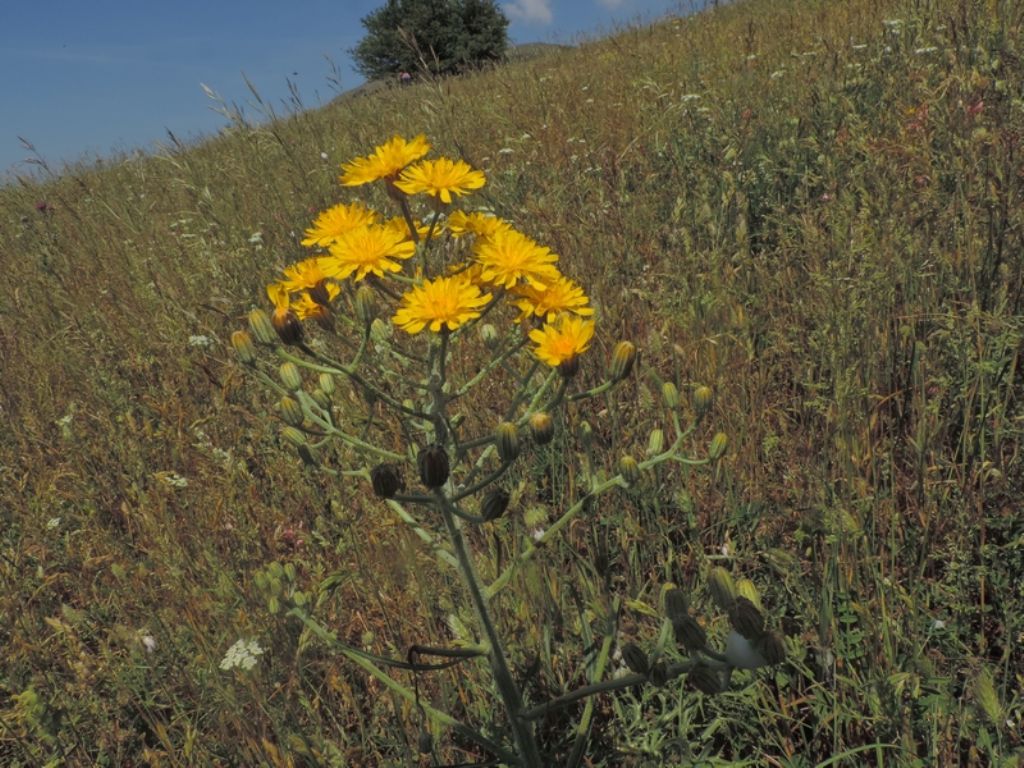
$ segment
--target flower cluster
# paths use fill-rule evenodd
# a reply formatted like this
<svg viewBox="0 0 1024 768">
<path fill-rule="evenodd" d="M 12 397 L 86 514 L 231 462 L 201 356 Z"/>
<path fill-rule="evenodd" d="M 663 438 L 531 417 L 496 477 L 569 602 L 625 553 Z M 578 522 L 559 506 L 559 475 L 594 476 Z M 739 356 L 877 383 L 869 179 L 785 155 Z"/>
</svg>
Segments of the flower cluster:
<svg viewBox="0 0 1024 768">
<path fill-rule="evenodd" d="M 457 210 L 453 205 L 486 184 L 485 174 L 465 162 L 447 158 L 425 159 L 432 147 L 422 134 L 410 140 L 395 136 L 368 155 L 344 164 L 339 181 L 345 187 L 382 182 L 389 198 L 400 206 L 400 215 L 389 219 L 360 203 L 340 203 L 320 213 L 306 231 L 301 244 L 313 250 L 313 255 L 284 269 L 283 277 L 266 288 L 274 309 L 272 323 L 283 341 L 290 344 L 302 340 L 302 321 L 312 319 L 329 327 L 337 299 L 357 285 L 367 285 L 386 300 L 398 297 L 391 321 L 406 333 L 449 333 L 482 316 L 503 299 L 519 310 L 513 320 L 533 342 L 537 359 L 566 373 L 576 368 L 578 356 L 588 349 L 594 332 L 593 312 L 583 288 L 558 270 L 558 255 L 490 212 Z M 410 200 L 416 195 L 424 195 L 430 211 L 421 221 L 414 218 Z"/>
</svg>

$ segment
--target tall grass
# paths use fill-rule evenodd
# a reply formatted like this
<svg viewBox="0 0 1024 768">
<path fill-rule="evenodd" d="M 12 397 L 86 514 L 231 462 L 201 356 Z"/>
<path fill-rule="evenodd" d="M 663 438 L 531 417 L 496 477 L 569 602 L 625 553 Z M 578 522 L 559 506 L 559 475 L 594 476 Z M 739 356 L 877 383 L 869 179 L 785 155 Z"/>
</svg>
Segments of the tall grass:
<svg viewBox="0 0 1024 768">
<path fill-rule="evenodd" d="M 519 600 L 500 603 L 506 620 L 526 619 L 518 672 L 537 699 L 583 680 L 593 615 L 621 597 L 620 633 L 649 626 L 661 583 L 694 584 L 715 563 L 753 580 L 788 637 L 789 663 L 768 675 L 736 677 L 731 692 L 711 699 L 678 688 L 606 696 L 595 710 L 593 765 L 1014 765 L 1021 759 L 1024 613 L 1021 472 L 1024 263 L 1022 9 L 1004 0 L 748 0 L 480 74 L 350 99 L 257 125 L 237 114 L 231 129 L 201 145 L 69 169 L 42 182 L 25 180 L 0 191 L 0 244 L 5 272 L 1 293 L 0 574 L 0 762 L 12 765 L 416 765 L 416 712 L 269 611 L 253 574 L 289 562 L 324 622 L 349 643 L 398 657 L 412 644 L 450 636 L 460 605 L 438 604 L 448 577 L 425 574 L 418 539 L 355 488 L 309 473 L 276 438 L 269 400 L 245 384 L 225 345 L 279 267 L 294 260 L 313 212 L 338 199 L 337 165 L 394 133 L 453 137 L 449 148 L 488 171 L 488 204 L 553 248 L 601 306 L 597 359 L 620 337 L 635 339 L 649 367 L 687 391 L 700 382 L 715 389 L 714 425 L 730 434 L 730 452 L 716 473 L 659 475 L 643 491 L 602 504 L 522 580 Z M 620 409 L 584 409 L 596 442 L 642 453 L 651 429 L 660 426 L 654 377 L 632 381 Z M 554 456 L 523 479 L 536 497 L 559 505 L 573 498 L 574 465 Z M 467 700 L 459 676 L 441 674 L 428 681 L 432 701 L 486 722 L 487 702 Z M 249 674 L 218 669 L 224 653 L 239 637 L 256 637 L 266 652 Z M 526 524 L 515 515 L 483 546 L 513 546 Z M 572 736 L 555 716 L 542 724 L 552 745 Z M 446 760 L 467 759 L 462 745 L 445 741 Z"/>
</svg>

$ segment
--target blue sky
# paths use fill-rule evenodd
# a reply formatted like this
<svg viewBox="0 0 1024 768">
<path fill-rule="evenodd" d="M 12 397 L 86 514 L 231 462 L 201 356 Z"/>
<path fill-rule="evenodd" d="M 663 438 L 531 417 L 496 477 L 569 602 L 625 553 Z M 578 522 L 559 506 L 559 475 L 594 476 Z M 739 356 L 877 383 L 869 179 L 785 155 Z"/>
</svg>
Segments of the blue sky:
<svg viewBox="0 0 1024 768">
<path fill-rule="evenodd" d="M 205 84 L 228 102 L 245 106 L 251 99 L 242 74 L 279 113 L 288 97 L 287 79 L 294 81 L 306 106 L 329 102 L 338 91 L 330 81 L 332 60 L 340 73 L 342 90 L 360 84 L 347 53 L 364 35 L 360 20 L 385 0 L 307 0 L 303 2 L 184 0 L 151 3 L 146 0 L 0 0 L 0 174 L 32 169 L 22 163 L 29 155 L 17 137 L 25 137 L 55 170 L 65 162 L 152 147 L 171 131 L 184 140 L 214 134 L 226 121 L 211 108 L 215 105 L 200 86 Z M 569 43 L 607 33 L 624 24 L 647 21 L 691 7 L 693 0 L 498 0 L 510 20 L 509 35 L 514 43 L 542 41 Z"/>
</svg>

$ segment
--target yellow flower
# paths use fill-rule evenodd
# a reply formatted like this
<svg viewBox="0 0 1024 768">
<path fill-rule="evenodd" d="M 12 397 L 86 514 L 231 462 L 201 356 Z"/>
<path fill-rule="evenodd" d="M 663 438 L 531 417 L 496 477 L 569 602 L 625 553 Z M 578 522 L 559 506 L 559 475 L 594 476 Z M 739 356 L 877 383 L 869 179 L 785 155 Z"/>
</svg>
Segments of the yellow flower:
<svg viewBox="0 0 1024 768">
<path fill-rule="evenodd" d="M 343 173 L 339 181 L 346 186 L 356 186 L 382 179 L 393 181 L 407 165 L 425 156 L 430 150 L 431 146 L 424 135 L 419 135 L 410 141 L 398 136 L 375 148 L 372 154 L 352 161 L 342 166 Z"/>
<path fill-rule="evenodd" d="M 395 185 L 398 189 L 407 194 L 425 193 L 438 198 L 445 204 L 451 204 L 453 194 L 461 196 L 473 190 L 483 187 L 485 183 L 485 177 L 482 171 L 474 170 L 465 161 L 440 158 L 435 161 L 425 160 L 404 170 Z"/>
<path fill-rule="evenodd" d="M 404 217 L 400 216 L 396 216 L 389 219 L 383 223 L 383 226 L 393 230 L 404 238 L 409 239 L 410 235 L 409 227 Z M 425 238 L 429 230 L 429 225 L 413 219 L 413 223 L 416 228 L 418 236 L 422 239 Z"/>
<path fill-rule="evenodd" d="M 480 288 L 461 275 L 451 277 L 442 277 L 427 281 L 413 288 L 402 297 L 402 305 L 393 317 L 393 322 L 410 334 L 418 333 L 428 326 L 432 332 L 440 332 L 444 327 L 451 332 L 469 320 L 479 317 L 483 307 L 492 299 L 491 294 L 481 294 Z"/>
<path fill-rule="evenodd" d="M 518 297 L 514 302 L 521 312 L 517 322 L 532 316 L 542 317 L 549 322 L 562 312 L 570 312 L 585 317 L 593 315 L 593 309 L 588 306 L 588 298 L 581 287 L 565 276 L 560 275 L 557 279 L 540 288 L 527 284 L 518 286 L 513 290 Z"/>
<path fill-rule="evenodd" d="M 282 283 L 275 283 L 267 286 L 267 294 L 275 308 L 271 321 L 274 328 L 281 340 L 286 344 L 296 344 L 302 341 L 303 335 L 302 326 L 291 306 L 290 296 L 287 286 Z"/>
<path fill-rule="evenodd" d="M 497 232 L 510 229 L 510 225 L 505 221 L 495 216 L 486 213 L 478 212 L 466 213 L 462 211 L 454 211 L 448 216 L 447 223 L 448 230 L 456 237 L 471 234 L 484 238 L 493 236 Z"/>
<path fill-rule="evenodd" d="M 324 273 L 319 258 L 309 258 L 287 267 L 283 271 L 286 278 L 280 282 L 290 294 L 301 292 L 317 303 L 326 306 L 340 292 L 336 285 L 328 284 L 328 276 Z"/>
<path fill-rule="evenodd" d="M 480 279 L 498 286 L 512 288 L 523 278 L 536 287 L 544 287 L 549 283 L 557 280 L 560 274 L 554 264 L 558 260 L 558 256 L 512 228 L 495 232 L 491 237 L 478 241 L 474 246 L 475 258 L 483 267 Z"/>
<path fill-rule="evenodd" d="M 322 303 L 310 293 L 304 293 L 292 300 L 291 309 L 300 320 L 313 319 L 322 320 L 330 315 L 328 303 L 339 295 L 340 289 L 335 283 L 325 284 L 325 291 L 328 302 Z"/>
<path fill-rule="evenodd" d="M 383 277 L 386 272 L 401 272 L 401 265 L 393 260 L 410 258 L 415 253 L 415 245 L 394 228 L 378 225 L 367 225 L 343 234 L 329 246 L 329 255 L 319 258 L 320 267 L 327 276 L 342 279 L 352 276 L 355 281 L 362 281 L 369 273 Z"/>
<path fill-rule="evenodd" d="M 355 228 L 377 222 L 377 214 L 359 203 L 354 203 L 350 205 L 340 204 L 332 207 L 320 213 L 314 221 L 312 227 L 305 231 L 306 237 L 300 242 L 305 246 L 317 246 L 324 247 L 328 246 L 341 235 Z"/>
<path fill-rule="evenodd" d="M 563 314 L 553 323 L 546 323 L 542 328 L 532 330 L 529 334 L 530 339 L 537 344 L 534 352 L 538 359 L 555 368 L 571 362 L 580 354 L 588 349 L 594 332 L 595 325 L 594 321 L 570 314 Z"/>
</svg>

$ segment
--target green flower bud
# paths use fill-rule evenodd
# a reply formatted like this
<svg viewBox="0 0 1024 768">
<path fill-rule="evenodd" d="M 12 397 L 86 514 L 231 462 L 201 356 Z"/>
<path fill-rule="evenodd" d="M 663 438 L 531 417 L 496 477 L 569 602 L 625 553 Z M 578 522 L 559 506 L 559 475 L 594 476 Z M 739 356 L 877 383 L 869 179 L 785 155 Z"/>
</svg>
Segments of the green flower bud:
<svg viewBox="0 0 1024 768">
<path fill-rule="evenodd" d="M 289 443 L 298 448 L 307 446 L 307 440 L 304 433 L 292 426 L 286 426 L 281 431 L 281 436 Z"/>
<path fill-rule="evenodd" d="M 370 473 L 372 486 L 375 494 L 378 498 L 387 499 L 393 498 L 404 486 L 401 476 L 397 467 L 392 464 L 380 464 L 371 469 Z"/>
<path fill-rule="evenodd" d="M 331 407 L 331 401 L 327 394 L 322 389 L 316 388 L 310 395 L 314 402 L 324 411 L 330 411 Z"/>
<path fill-rule="evenodd" d="M 539 445 L 544 445 L 548 443 L 553 439 L 554 431 L 554 422 L 550 414 L 543 412 L 538 412 L 531 415 L 529 421 L 529 426 L 534 442 Z"/>
<path fill-rule="evenodd" d="M 610 359 L 608 377 L 613 382 L 618 382 L 626 378 L 631 372 L 634 365 L 637 354 L 636 346 L 630 341 L 623 340 L 617 343 L 614 348 Z"/>
<path fill-rule="evenodd" d="M 389 340 L 393 332 L 392 326 L 379 318 L 374 318 L 370 325 L 370 336 L 375 344 L 380 344 Z"/>
<path fill-rule="evenodd" d="M 764 659 L 768 665 L 775 665 L 780 664 L 785 660 L 786 654 L 785 644 L 782 637 L 776 633 L 772 632 L 763 632 L 754 642 L 754 648 Z"/>
<path fill-rule="evenodd" d="M 519 454 L 520 449 L 518 433 L 516 425 L 506 421 L 498 425 L 495 434 L 495 444 L 501 461 L 506 464 L 512 462 Z"/>
<path fill-rule="evenodd" d="M 708 449 L 708 458 L 714 461 L 718 460 L 725 454 L 728 444 L 728 438 L 726 434 L 722 432 L 718 432 L 713 437 Z"/>
<path fill-rule="evenodd" d="M 625 455 L 619 459 L 619 471 L 623 478 L 629 486 L 634 486 L 640 481 L 640 469 L 636 460 L 631 455 Z"/>
<path fill-rule="evenodd" d="M 678 388 L 673 382 L 667 381 L 663 383 L 661 388 L 662 396 L 668 408 L 674 410 L 679 407 L 680 399 Z"/>
<path fill-rule="evenodd" d="M 298 367 L 293 363 L 289 361 L 282 364 L 279 369 L 279 377 L 286 388 L 291 391 L 296 391 L 300 389 L 302 385 L 302 379 Z"/>
<path fill-rule="evenodd" d="M 664 444 L 664 432 L 660 429 L 653 429 L 650 434 L 647 450 L 647 455 L 652 456 L 657 455 L 663 450 Z"/>
<path fill-rule="evenodd" d="M 354 301 L 354 306 L 356 318 L 363 324 L 364 328 L 369 327 L 374 320 L 376 313 L 376 296 L 374 290 L 368 285 L 364 283 L 356 290 Z"/>
<path fill-rule="evenodd" d="M 763 611 L 763 607 L 761 601 L 757 588 L 751 580 L 746 578 L 736 581 L 737 596 L 747 598 L 754 606 Z"/>
<path fill-rule="evenodd" d="M 732 625 L 740 635 L 749 640 L 756 640 L 764 631 L 764 619 L 761 613 L 750 600 L 738 595 L 729 611 L 729 618 Z"/>
<path fill-rule="evenodd" d="M 710 408 L 713 403 L 713 392 L 709 386 L 701 385 L 696 388 L 693 393 L 693 404 L 694 410 L 698 418 L 702 417 Z"/>
<path fill-rule="evenodd" d="M 493 351 L 498 346 L 500 339 L 499 335 L 495 327 L 489 323 L 485 323 L 479 327 L 479 336 L 487 348 Z"/>
<path fill-rule="evenodd" d="M 268 315 L 261 309 L 253 309 L 248 316 L 249 327 L 253 337 L 260 343 L 267 345 L 273 345 L 277 343 L 278 339 L 275 329 Z"/>
<path fill-rule="evenodd" d="M 231 344 L 240 361 L 244 364 L 250 364 L 254 362 L 256 355 L 256 351 L 250 334 L 243 330 L 235 330 L 231 336 Z"/>
<path fill-rule="evenodd" d="M 737 593 L 734 581 L 730 573 L 720 566 L 715 566 L 708 573 L 708 586 L 712 599 L 721 610 L 728 611 L 732 606 L 736 598 Z"/>
<path fill-rule="evenodd" d="M 439 488 L 447 482 L 450 472 L 449 458 L 442 445 L 433 444 L 423 449 L 419 452 L 417 461 L 421 480 L 424 485 L 429 488 Z"/>
<path fill-rule="evenodd" d="M 621 649 L 622 659 L 626 665 L 632 672 L 643 675 L 647 675 L 649 671 L 649 663 L 647 655 L 635 643 L 626 643 Z"/>
<path fill-rule="evenodd" d="M 510 496 L 508 492 L 501 488 L 494 488 L 487 493 L 482 502 L 480 512 L 482 518 L 486 521 L 492 521 L 501 517 L 507 509 L 510 500 Z"/>
<path fill-rule="evenodd" d="M 295 581 L 297 572 L 294 564 L 288 561 L 283 567 L 283 571 L 286 578 L 290 581 Z"/>
<path fill-rule="evenodd" d="M 693 666 L 687 676 L 687 681 L 697 690 L 708 695 L 713 695 L 721 692 L 722 688 L 721 681 L 718 672 L 705 663 L 698 663 Z"/>
<path fill-rule="evenodd" d="M 972 691 L 975 701 L 979 708 L 991 725 L 1001 727 L 1005 719 L 1003 707 L 991 672 L 988 667 L 983 667 L 975 678 Z"/>
<path fill-rule="evenodd" d="M 320 374 L 318 378 L 318 384 L 320 389 L 328 396 L 333 395 L 336 390 L 336 381 L 333 375 L 325 372 Z"/>
<path fill-rule="evenodd" d="M 689 616 L 689 603 L 685 592 L 681 589 L 675 587 L 670 589 L 664 595 L 665 613 L 668 619 L 674 624 L 682 621 Z"/>
<path fill-rule="evenodd" d="M 688 652 L 694 652 L 702 650 L 706 647 L 707 639 L 705 631 L 693 616 L 685 615 L 682 619 L 673 622 L 673 629 L 676 642 Z"/>
<path fill-rule="evenodd" d="M 578 436 L 582 448 L 589 451 L 593 445 L 593 431 L 589 423 L 585 420 L 580 422 L 578 429 Z"/>
<path fill-rule="evenodd" d="M 301 405 L 294 399 L 288 396 L 283 396 L 279 403 L 279 408 L 282 419 L 287 424 L 293 427 L 300 427 L 304 423 L 305 417 Z"/>
</svg>

